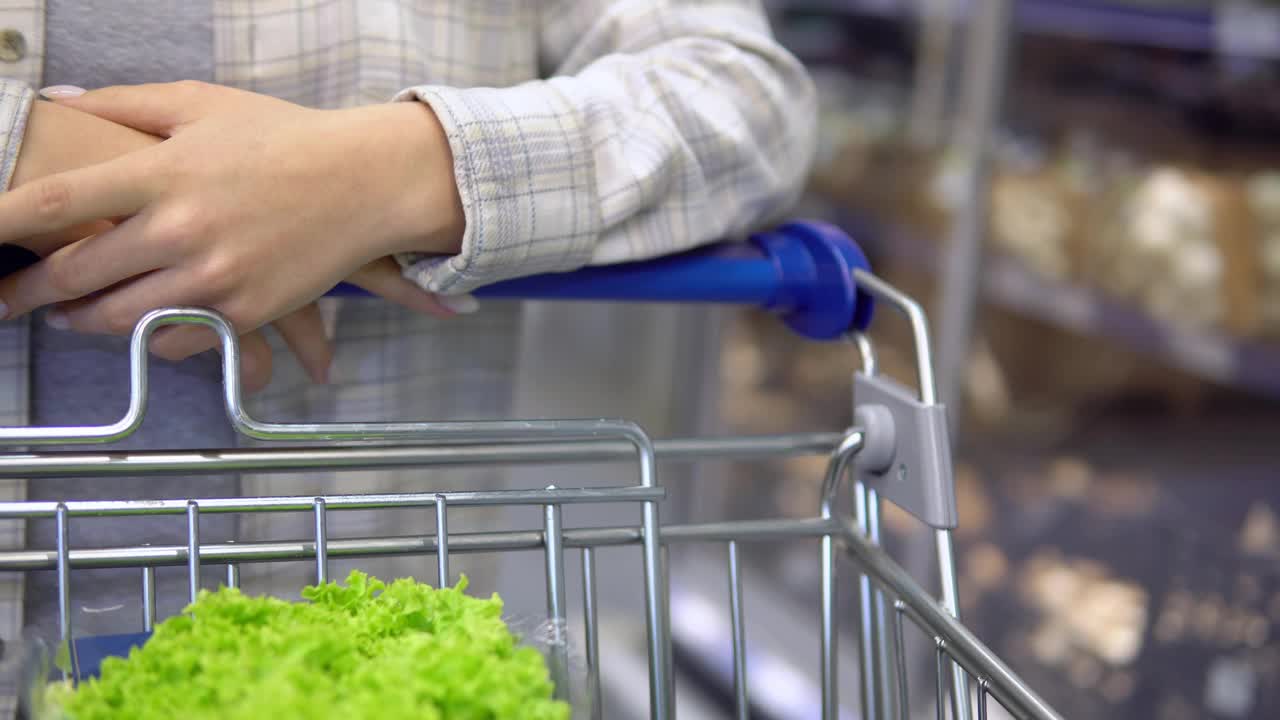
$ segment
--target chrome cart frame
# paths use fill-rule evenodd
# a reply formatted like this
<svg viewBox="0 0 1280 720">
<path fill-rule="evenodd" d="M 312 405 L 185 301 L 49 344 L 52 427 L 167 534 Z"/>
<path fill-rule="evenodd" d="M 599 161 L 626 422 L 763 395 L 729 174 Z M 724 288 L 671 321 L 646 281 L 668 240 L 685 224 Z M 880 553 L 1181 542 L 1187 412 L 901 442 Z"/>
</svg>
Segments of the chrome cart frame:
<svg viewBox="0 0 1280 720">
<path fill-rule="evenodd" d="M 437 581 L 446 583 L 452 554 L 539 550 L 544 554 L 548 616 L 554 621 L 549 665 L 559 694 L 568 696 L 566 554 L 578 549 L 582 565 L 583 631 L 593 718 L 608 717 L 601 704 L 600 667 L 596 555 L 616 546 L 639 546 L 642 558 L 651 718 L 665 720 L 676 717 L 665 550 L 687 543 L 721 543 L 727 548 L 736 718 L 748 718 L 747 623 L 741 576 L 743 545 L 786 538 L 818 538 L 821 550 L 821 647 L 813 648 L 820 667 L 823 719 L 835 720 L 839 711 L 837 593 L 841 568 L 851 568 L 857 579 L 862 718 L 911 718 L 903 633 L 908 623 L 932 638 L 936 654 L 936 717 L 985 719 L 991 698 L 1017 717 L 1050 720 L 1060 717 L 959 622 L 951 533 L 956 521 L 945 410 L 937 403 L 926 319 L 919 305 L 856 264 L 839 266 L 850 305 L 842 333 L 857 342 L 864 364 L 855 381 L 854 427 L 842 433 L 654 441 L 634 422 L 611 420 L 281 424 L 253 419 L 242 405 L 237 337 L 222 316 L 203 308 L 153 311 L 138 324 L 131 341 L 131 394 L 128 412 L 117 422 L 105 426 L 0 428 L 0 447 L 20 448 L 50 444 L 107 443 L 126 437 L 140 426 L 147 403 L 148 340 L 159 327 L 178 324 L 202 325 L 218 332 L 222 344 L 226 410 L 234 429 L 249 438 L 281 442 L 280 446 L 249 450 L 133 452 L 7 452 L 0 455 L 0 477 L 25 478 L 131 476 L 188 473 L 563 463 L 629 460 L 637 465 L 635 483 L 618 487 L 311 496 L 0 503 L 0 519 L 55 519 L 57 547 L 0 552 L 0 572 L 56 571 L 60 630 L 73 657 L 80 641 L 71 624 L 75 569 L 111 567 L 139 568 L 144 632 L 156 623 L 155 568 L 186 565 L 192 600 L 211 565 L 225 567 L 227 585 L 236 586 L 241 563 L 312 560 L 317 581 L 328 580 L 329 559 L 391 555 L 434 555 Z M 658 502 L 665 497 L 656 464 L 730 458 L 757 459 L 799 454 L 830 454 L 819 506 L 811 518 L 673 525 L 660 523 Z M 881 499 L 896 503 L 934 528 L 943 598 L 936 601 L 878 546 Z M 914 341 L 920 392 L 911 392 L 877 373 L 871 343 L 852 319 L 859 311 L 866 320 L 871 296 L 907 314 Z M 72 549 L 67 528 L 80 517 L 170 515 L 187 526 L 185 545 Z M 202 543 L 201 518 L 212 513 L 310 513 L 315 520 L 313 536 L 288 542 Z M 434 534 L 331 540 L 326 525 L 331 512 L 418 507 L 434 511 Z M 542 531 L 449 532 L 449 510 L 469 506 L 539 506 L 543 517 Z M 638 527 L 565 528 L 562 506 L 597 503 L 639 504 L 642 518 Z M 837 500 L 851 477 L 855 510 L 845 513 Z M 671 300 L 669 282 L 658 295 Z M 668 264 L 659 276 L 673 277 Z"/>
</svg>

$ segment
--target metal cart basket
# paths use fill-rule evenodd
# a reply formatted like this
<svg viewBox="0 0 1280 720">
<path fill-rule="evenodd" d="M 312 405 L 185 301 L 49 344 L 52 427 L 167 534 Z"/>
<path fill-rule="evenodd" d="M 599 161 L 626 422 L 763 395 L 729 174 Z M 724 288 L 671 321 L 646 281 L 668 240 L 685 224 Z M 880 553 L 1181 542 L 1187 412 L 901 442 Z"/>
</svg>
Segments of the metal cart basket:
<svg viewBox="0 0 1280 720">
<path fill-rule="evenodd" d="M 446 583 L 452 554 L 539 550 L 544 555 L 547 605 L 553 628 L 582 628 L 594 718 L 610 716 L 600 701 L 600 662 L 596 591 L 596 555 L 638 547 L 642 557 L 650 715 L 657 720 L 676 718 L 666 554 L 692 542 L 726 545 L 736 717 L 748 718 L 748 677 L 740 556 L 755 542 L 794 538 L 818 538 L 821 550 L 821 603 L 813 622 L 821 624 L 821 646 L 812 649 L 821 684 L 822 718 L 838 717 L 837 643 L 842 620 L 858 628 L 861 687 L 856 689 L 864 718 L 907 718 L 913 696 L 907 682 L 904 633 L 909 626 L 931 638 L 936 650 L 936 717 L 986 718 L 992 700 L 1019 718 L 1051 719 L 1060 717 L 959 622 L 951 531 L 957 524 L 946 414 L 936 401 L 926 320 L 919 305 L 873 275 L 855 244 L 835 228 L 816 223 L 793 223 L 771 233 L 673 258 L 502 283 L 479 294 L 502 297 L 721 302 L 760 305 L 772 310 L 800 334 L 817 339 L 850 338 L 862 354 L 862 371 L 856 375 L 852 429 L 824 434 L 652 440 L 639 425 L 621 420 L 514 420 L 450 422 L 280 424 L 252 418 L 242 406 L 237 338 L 222 316 L 202 308 L 152 311 L 138 324 L 131 341 L 131 400 L 124 418 L 105 426 L 0 428 L 0 477 L 31 478 L 290 470 L 592 462 L 629 459 L 636 464 L 635 482 L 619 487 L 281 497 L 225 497 L 134 500 L 0 503 L 0 519 L 54 518 L 57 546 L 0 553 L 0 572 L 56 572 L 60 627 L 77 675 L 90 675 L 103 654 L 128 648 L 119 638 L 76 637 L 72 621 L 72 597 L 91 589 L 76 585 L 77 568 L 138 567 L 144 612 L 138 622 L 145 633 L 155 622 L 155 568 L 185 565 L 193 600 L 205 573 L 217 567 L 234 586 L 240 564 L 313 560 L 317 580 L 327 580 L 330 558 L 396 554 L 433 556 L 438 581 Z M 279 442 L 265 449 L 179 452 L 34 452 L 31 446 L 106 443 L 126 437 L 140 425 L 147 401 L 147 342 L 154 330 L 172 324 L 197 324 L 216 330 L 222 342 L 226 410 L 236 431 L 252 438 Z M 721 458 L 755 459 L 805 453 L 830 455 L 814 517 L 680 525 L 661 524 L 659 463 Z M 894 502 L 933 528 L 944 596 L 936 601 L 878 546 L 881 501 Z M 186 525 L 186 545 L 166 547 L 70 548 L 67 528 L 81 517 L 167 515 Z M 314 535 L 287 542 L 201 543 L 201 518 L 212 513 L 312 513 Z M 871 343 L 864 334 L 875 302 L 905 313 L 914 341 L 920 388 L 913 392 L 877 373 Z M 331 540 L 326 521 L 332 513 L 409 507 L 434 509 L 434 534 Z M 449 509 L 478 506 L 540 506 L 542 531 L 493 530 L 480 533 L 449 533 Z M 639 507 L 641 522 L 635 527 L 573 528 L 562 523 L 563 505 L 624 502 Z M 583 617 L 567 618 L 566 556 L 575 553 L 582 562 Z M 836 597 L 840 572 L 858 581 L 859 618 L 838 618 Z M 559 693 L 568 693 L 566 650 L 553 639 L 549 665 Z M 853 511 L 842 511 L 842 491 L 851 490 Z"/>
</svg>

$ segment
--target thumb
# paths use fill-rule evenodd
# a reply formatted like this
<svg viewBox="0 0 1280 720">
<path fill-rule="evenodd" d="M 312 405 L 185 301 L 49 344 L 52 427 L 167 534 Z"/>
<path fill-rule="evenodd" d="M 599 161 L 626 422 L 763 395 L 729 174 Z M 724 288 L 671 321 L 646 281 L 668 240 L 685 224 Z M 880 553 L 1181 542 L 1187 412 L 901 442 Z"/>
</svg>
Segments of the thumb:
<svg viewBox="0 0 1280 720">
<path fill-rule="evenodd" d="M 184 125 L 201 116 L 210 105 L 217 90 L 216 86 L 192 81 L 181 82 L 114 86 L 88 91 L 69 86 L 60 86 L 41 89 L 41 95 L 58 103 L 152 135 L 170 137 Z"/>
</svg>

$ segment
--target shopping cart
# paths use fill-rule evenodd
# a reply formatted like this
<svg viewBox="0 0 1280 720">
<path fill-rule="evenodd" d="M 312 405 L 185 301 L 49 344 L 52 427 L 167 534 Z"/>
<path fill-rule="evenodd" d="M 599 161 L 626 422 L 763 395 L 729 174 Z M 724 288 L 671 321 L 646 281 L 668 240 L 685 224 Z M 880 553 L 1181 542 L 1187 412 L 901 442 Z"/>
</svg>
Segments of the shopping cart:
<svg viewBox="0 0 1280 720">
<path fill-rule="evenodd" d="M 727 545 L 735 717 L 748 718 L 748 675 L 741 559 L 742 545 L 792 538 L 818 539 L 821 550 L 820 646 L 813 650 L 821 685 L 822 718 L 839 716 L 837 576 L 845 568 L 858 579 L 859 700 L 863 718 L 911 718 L 904 634 L 909 625 L 932 639 L 936 662 L 936 717 L 986 718 L 992 698 L 1017 718 L 1051 719 L 1060 717 L 959 622 L 951 530 L 957 523 L 946 415 L 936 400 L 925 316 L 919 305 L 870 273 L 858 247 L 837 229 L 818 223 L 795 223 L 751 239 L 656 261 L 515 280 L 484 289 L 480 296 L 754 304 L 773 310 L 796 332 L 813 339 L 852 338 L 862 355 L 862 371 L 855 376 L 854 427 L 842 433 L 652 440 L 640 426 L 621 420 L 577 420 L 284 424 L 253 419 L 241 403 L 237 338 L 221 315 L 204 309 L 164 309 L 143 317 L 131 338 L 131 403 L 121 420 L 104 426 L 0 428 L 0 477 L 38 479 L 248 471 L 351 470 L 369 468 L 634 461 L 638 481 L 620 487 L 311 496 L 0 503 L 0 519 L 52 518 L 56 525 L 56 547 L 0 552 L 0 572 L 56 572 L 61 635 L 76 678 L 93 675 L 103 655 L 118 654 L 144 640 L 156 621 L 155 572 L 159 566 L 186 566 L 192 600 L 210 566 L 226 567 L 226 584 L 236 585 L 240 564 L 313 560 L 317 581 L 328 580 L 330 559 L 401 555 L 433 556 L 437 580 L 446 583 L 453 554 L 538 550 L 544 554 L 551 672 L 558 693 L 567 696 L 571 682 L 564 634 L 581 625 L 593 718 L 609 716 L 601 701 L 598 609 L 596 555 L 638 545 L 642 559 L 650 717 L 661 720 L 676 717 L 666 551 L 692 542 Z M 159 327 L 191 323 L 213 329 L 221 338 L 227 413 L 239 434 L 280 444 L 253 450 L 134 452 L 34 452 L 24 448 L 51 444 L 109 443 L 126 437 L 140 426 L 147 402 L 147 340 Z M 658 462 L 765 458 L 806 453 L 831 455 L 814 517 L 664 526 L 660 520 Z M 125 566 L 139 569 L 143 634 L 76 638 L 72 621 L 75 569 Z M 923 521 L 934 531 L 943 598 L 935 600 L 878 546 L 881 500 L 893 502 Z M 79 518 L 171 515 L 186 526 L 186 544 L 166 547 L 71 548 L 67 527 Z M 314 536 L 288 542 L 202 543 L 201 518 L 212 513 L 311 513 Z M 916 393 L 877 373 L 872 345 L 863 333 L 871 318 L 873 300 L 905 313 L 914 342 L 919 388 Z M 330 539 L 326 520 L 332 513 L 398 508 L 434 509 L 435 533 L 416 536 Z M 542 531 L 496 530 L 450 534 L 449 510 L 473 506 L 536 506 L 542 509 Z M 568 504 L 638 504 L 639 527 L 566 528 L 561 509 Z M 581 553 L 583 614 L 570 622 L 567 611 L 566 554 Z M 854 509 L 845 513 L 841 502 L 850 475 Z"/>
</svg>

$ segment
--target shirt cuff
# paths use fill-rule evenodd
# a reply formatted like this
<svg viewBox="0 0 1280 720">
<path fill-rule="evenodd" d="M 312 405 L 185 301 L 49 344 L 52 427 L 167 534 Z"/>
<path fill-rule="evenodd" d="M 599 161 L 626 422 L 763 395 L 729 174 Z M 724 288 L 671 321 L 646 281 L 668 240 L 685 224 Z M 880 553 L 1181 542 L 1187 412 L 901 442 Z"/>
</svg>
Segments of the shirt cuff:
<svg viewBox="0 0 1280 720">
<path fill-rule="evenodd" d="M 8 190 L 15 171 L 35 93 L 27 83 L 14 80 L 0 79 L 0 190 Z"/>
<path fill-rule="evenodd" d="M 466 222 L 460 253 L 444 257 L 409 254 L 397 256 L 407 278 L 429 291 L 447 294 L 462 293 L 502 280 L 525 275 L 574 270 L 589 263 L 601 228 L 591 148 L 576 108 L 549 82 L 535 82 L 503 89 L 423 86 L 406 89 L 395 100 L 424 102 L 435 112 L 446 133 L 453 154 L 455 175 Z"/>
</svg>

